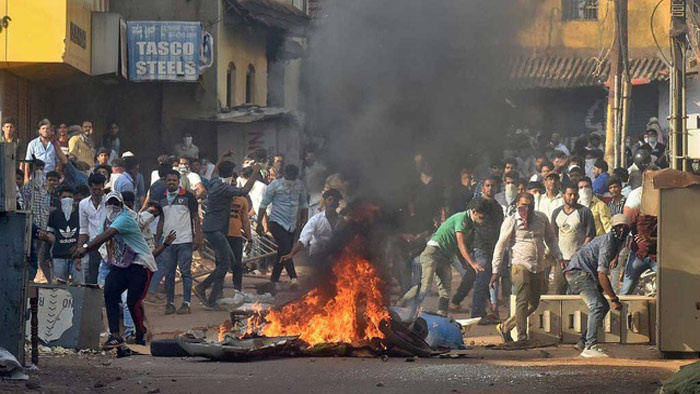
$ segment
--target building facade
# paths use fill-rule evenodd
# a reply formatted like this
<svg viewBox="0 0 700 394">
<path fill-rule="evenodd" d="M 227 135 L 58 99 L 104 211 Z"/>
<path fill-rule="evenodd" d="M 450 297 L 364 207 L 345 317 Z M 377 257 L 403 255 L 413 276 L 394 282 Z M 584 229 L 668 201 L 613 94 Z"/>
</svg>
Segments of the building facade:
<svg viewBox="0 0 700 394">
<path fill-rule="evenodd" d="M 522 20 L 516 40 L 517 46 L 509 53 L 506 72 L 508 76 L 510 109 L 514 122 L 513 127 L 541 130 L 546 133 L 557 132 L 569 137 L 592 132 L 604 134 L 607 98 L 606 84 L 610 71 L 610 55 L 615 33 L 615 13 L 612 1 L 586 0 L 545 0 L 536 2 L 521 0 L 517 2 Z M 629 123 L 629 135 L 636 136 L 644 132 L 649 117 L 658 116 L 659 92 L 668 77 L 668 68 L 656 45 L 668 48 L 669 37 L 670 13 L 668 4 L 655 8 L 658 0 L 637 0 L 628 2 L 628 29 L 630 70 L 633 83 Z"/>
<path fill-rule="evenodd" d="M 22 140 L 26 141 L 35 134 L 37 121 L 47 116 L 55 123 L 79 124 L 83 120 L 92 120 L 98 137 L 106 131 L 108 122 L 119 122 L 123 150 L 133 151 L 148 166 L 159 154 L 168 153 L 184 132 L 191 132 L 203 155 L 214 161 L 219 154 L 234 148 L 238 162 L 251 150 L 265 148 L 272 152 L 282 151 L 293 159 L 298 159 L 300 125 L 299 104 L 299 76 L 303 60 L 303 44 L 307 26 L 306 2 L 301 0 L 153 0 L 138 2 L 123 0 L 5 0 L 0 3 L 0 17 L 9 16 L 7 26 L 0 30 L 0 75 L 0 107 L 3 116 L 17 118 Z M 125 37 L 120 25 L 128 21 L 198 21 L 213 39 L 213 64 L 195 82 L 134 82 L 129 80 L 123 65 L 127 55 Z"/>
</svg>

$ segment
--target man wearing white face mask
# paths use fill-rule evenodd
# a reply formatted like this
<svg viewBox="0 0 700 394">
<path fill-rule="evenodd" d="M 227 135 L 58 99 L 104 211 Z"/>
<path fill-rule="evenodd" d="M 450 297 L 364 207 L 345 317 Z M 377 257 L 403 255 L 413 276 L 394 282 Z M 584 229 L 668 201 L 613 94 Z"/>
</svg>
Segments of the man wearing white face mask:
<svg viewBox="0 0 700 394">
<path fill-rule="evenodd" d="M 501 192 L 495 195 L 494 199 L 502 206 L 504 217 L 510 216 L 516 210 L 514 202 L 518 194 L 518 176 L 516 172 L 512 171 L 504 174 L 504 190 Z"/>
<path fill-rule="evenodd" d="M 173 148 L 174 154 L 178 157 L 186 157 L 199 158 L 199 148 L 193 144 L 193 138 L 191 133 L 187 132 L 184 134 L 181 142 L 176 144 Z"/>
<path fill-rule="evenodd" d="M 103 349 L 121 348 L 124 342 L 120 334 L 120 309 L 121 295 L 126 289 L 127 293 L 127 303 L 130 313 L 134 320 L 136 335 L 135 344 L 146 345 L 146 328 L 144 324 L 144 312 L 141 302 L 145 296 L 152 273 L 157 270 L 153 252 L 144 238 L 131 210 L 124 207 L 124 201 L 122 196 L 119 192 L 113 191 L 107 195 L 105 205 L 106 219 L 102 227 L 102 232 L 89 242 L 78 247 L 74 253 L 75 257 L 81 257 L 91 250 L 96 250 L 108 241 L 113 241 L 106 245 L 106 256 L 110 269 L 105 281 L 104 290 L 104 296 L 107 313 L 110 335 L 108 339 L 103 345 Z M 168 245 L 167 239 L 164 245 Z"/>
<path fill-rule="evenodd" d="M 611 214 L 609 206 L 595 196 L 592 184 L 591 179 L 587 177 L 583 177 L 577 184 L 579 191 L 579 203 L 584 206 L 590 209 L 593 215 L 596 231 L 596 236 L 602 235 L 610 231 L 611 225 Z"/>
<path fill-rule="evenodd" d="M 652 157 L 652 161 L 659 166 L 663 168 L 664 166 L 665 160 L 662 160 L 666 152 L 666 146 L 658 141 L 658 131 L 652 128 L 647 130 L 645 139 L 646 143 L 642 147 L 646 149 L 651 153 Z"/>
<path fill-rule="evenodd" d="M 195 172 L 192 172 L 190 166 L 192 158 L 187 157 L 180 157 L 179 160 L 178 171 L 182 177 L 186 178 L 189 186 L 186 190 L 192 193 L 198 199 L 202 198 L 206 195 L 206 190 L 202 182 L 200 175 Z"/>
<path fill-rule="evenodd" d="M 55 210 L 49 215 L 47 231 L 53 233 L 55 238 L 51 253 L 52 259 L 52 274 L 54 279 L 67 282 L 70 276 L 72 284 L 83 284 L 84 275 L 82 268 L 81 261 L 72 257 L 71 253 L 71 249 L 77 245 L 79 229 L 79 215 L 77 206 L 74 202 L 74 190 L 68 186 L 61 186 L 58 191 L 60 199 L 60 209 Z"/>
</svg>

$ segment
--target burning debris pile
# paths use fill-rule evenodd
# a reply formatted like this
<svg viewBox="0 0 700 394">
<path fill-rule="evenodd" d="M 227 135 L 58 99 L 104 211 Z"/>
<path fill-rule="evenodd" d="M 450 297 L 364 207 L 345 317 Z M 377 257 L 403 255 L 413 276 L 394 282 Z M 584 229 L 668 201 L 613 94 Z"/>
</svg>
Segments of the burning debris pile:
<svg viewBox="0 0 700 394">
<path fill-rule="evenodd" d="M 232 322 L 227 322 L 221 327 L 217 342 L 208 342 L 203 338 L 185 336 L 178 338 L 178 343 L 190 355 L 225 361 L 244 361 L 263 358 L 301 356 L 352 356 L 367 357 L 389 355 L 426 357 L 448 350 L 432 348 L 425 340 L 429 334 L 425 324 L 403 323 L 399 315 L 388 308 L 383 294 L 384 284 L 375 266 L 358 251 L 363 249 L 361 242 L 356 239 L 346 246 L 343 253 L 336 261 L 332 270 L 333 275 L 326 285 L 320 285 L 296 300 L 276 308 L 265 308 L 261 305 L 252 305 L 232 312 Z"/>
<path fill-rule="evenodd" d="M 333 278 L 330 287 L 320 286 L 315 288 L 301 298 L 277 309 L 273 309 L 264 314 L 259 312 L 248 320 L 248 335 L 263 335 L 268 337 L 287 336 L 296 336 L 310 346 L 331 343 L 346 343 L 350 344 L 367 343 L 386 338 L 380 327 L 390 322 L 390 316 L 383 299 L 382 290 L 384 285 L 372 263 L 353 252 L 352 245 L 347 247 L 345 253 L 333 267 Z"/>
</svg>

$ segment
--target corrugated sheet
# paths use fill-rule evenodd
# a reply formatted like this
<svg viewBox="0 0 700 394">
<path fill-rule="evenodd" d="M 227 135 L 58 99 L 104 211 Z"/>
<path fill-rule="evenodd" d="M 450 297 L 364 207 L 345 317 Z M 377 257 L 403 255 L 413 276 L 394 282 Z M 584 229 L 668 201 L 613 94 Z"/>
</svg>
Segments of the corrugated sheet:
<svg viewBox="0 0 700 394">
<path fill-rule="evenodd" d="M 302 11 L 290 4 L 271 0 L 226 0 L 230 8 L 228 12 L 235 13 L 249 23 L 256 23 L 268 28 L 283 30 L 287 31 L 292 30 L 302 30 L 308 25 L 309 17 Z"/>
<path fill-rule="evenodd" d="M 601 63 L 596 59 L 572 56 L 566 57 L 542 56 L 517 56 L 509 59 L 506 63 L 508 78 L 508 87 L 515 89 L 544 88 L 564 88 L 602 86 L 607 81 L 610 70 L 609 59 Z M 653 57 L 630 58 L 630 71 L 632 79 L 665 80 L 668 76 L 667 68 L 663 60 Z"/>
</svg>

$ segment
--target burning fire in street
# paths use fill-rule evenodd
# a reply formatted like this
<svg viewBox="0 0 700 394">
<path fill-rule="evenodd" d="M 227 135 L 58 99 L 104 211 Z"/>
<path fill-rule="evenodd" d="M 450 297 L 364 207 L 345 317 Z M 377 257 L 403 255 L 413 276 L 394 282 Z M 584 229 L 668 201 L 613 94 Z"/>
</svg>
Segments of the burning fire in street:
<svg viewBox="0 0 700 394">
<path fill-rule="evenodd" d="M 269 337 L 290 336 L 297 336 L 311 346 L 326 343 L 353 343 L 385 338 L 379 327 L 382 320 L 390 321 L 389 313 L 385 307 L 382 293 L 383 283 L 372 263 L 353 252 L 353 243 L 351 243 L 333 267 L 334 278 L 328 293 L 319 287 L 312 290 L 301 298 L 278 309 L 272 310 L 263 317 L 259 313 L 250 318 L 248 325 L 255 332 Z"/>
<path fill-rule="evenodd" d="M 231 321 L 227 320 L 219 327 L 218 335 L 217 339 L 221 342 L 225 339 L 225 334 L 230 332 L 233 326 L 232 325 Z"/>
</svg>

